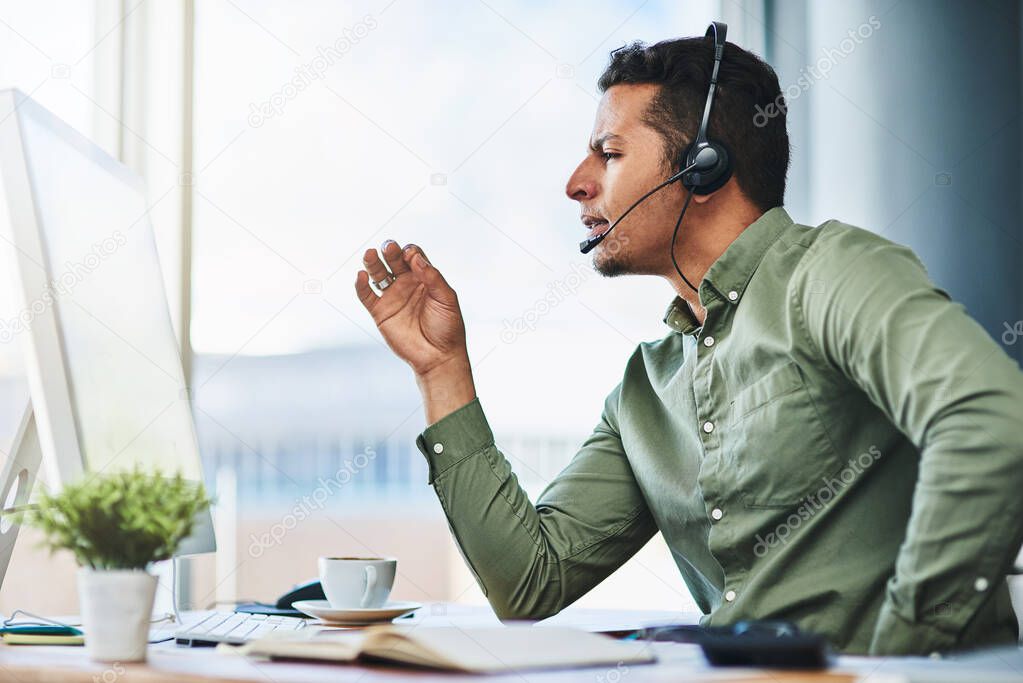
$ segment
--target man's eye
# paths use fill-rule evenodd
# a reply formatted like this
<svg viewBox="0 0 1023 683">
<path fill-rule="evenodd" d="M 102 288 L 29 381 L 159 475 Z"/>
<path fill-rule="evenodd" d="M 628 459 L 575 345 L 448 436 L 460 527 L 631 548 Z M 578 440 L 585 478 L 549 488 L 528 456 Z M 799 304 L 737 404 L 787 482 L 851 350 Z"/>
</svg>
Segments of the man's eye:
<svg viewBox="0 0 1023 683">
<path fill-rule="evenodd" d="M 619 157 L 620 155 L 619 153 L 607 152 L 603 152 L 601 155 L 605 163 L 611 159 Z"/>
</svg>

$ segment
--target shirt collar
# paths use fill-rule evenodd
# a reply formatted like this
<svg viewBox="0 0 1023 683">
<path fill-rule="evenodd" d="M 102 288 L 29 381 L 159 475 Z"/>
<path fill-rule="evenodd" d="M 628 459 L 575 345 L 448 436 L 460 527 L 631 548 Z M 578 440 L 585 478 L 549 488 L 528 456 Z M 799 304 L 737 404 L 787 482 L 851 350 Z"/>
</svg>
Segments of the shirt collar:
<svg viewBox="0 0 1023 683">
<path fill-rule="evenodd" d="M 688 305 L 681 297 L 676 296 L 667 309 L 663 318 L 663 322 L 676 332 L 688 335 L 694 333 L 700 326 Z"/>
<path fill-rule="evenodd" d="M 744 291 L 767 250 L 776 240 L 780 233 L 793 222 L 783 207 L 779 206 L 767 211 L 742 231 L 707 271 L 700 285 L 702 302 L 708 298 L 707 286 L 714 289 L 725 302 L 735 305 L 741 301 Z M 700 326 L 686 302 L 676 296 L 667 309 L 663 321 L 674 331 L 686 334 L 694 333 Z"/>
</svg>

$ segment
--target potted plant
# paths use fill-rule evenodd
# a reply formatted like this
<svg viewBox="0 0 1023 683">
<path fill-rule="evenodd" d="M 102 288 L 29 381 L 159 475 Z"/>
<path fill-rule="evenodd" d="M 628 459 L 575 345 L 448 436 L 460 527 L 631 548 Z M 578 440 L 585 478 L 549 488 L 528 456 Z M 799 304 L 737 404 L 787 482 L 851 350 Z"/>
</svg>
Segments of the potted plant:
<svg viewBox="0 0 1023 683">
<path fill-rule="evenodd" d="M 171 558 L 181 543 L 192 531 L 196 515 L 207 508 L 210 502 L 202 486 L 178 474 L 171 477 L 137 468 L 107 475 L 88 475 L 79 482 L 67 485 L 57 494 L 41 494 L 36 504 L 20 514 L 20 521 L 41 531 L 44 545 L 52 552 L 62 549 L 72 552 L 78 564 L 78 593 L 86 648 L 90 657 L 102 661 L 141 661 L 145 658 L 157 580 L 148 570 L 152 563 Z"/>
</svg>

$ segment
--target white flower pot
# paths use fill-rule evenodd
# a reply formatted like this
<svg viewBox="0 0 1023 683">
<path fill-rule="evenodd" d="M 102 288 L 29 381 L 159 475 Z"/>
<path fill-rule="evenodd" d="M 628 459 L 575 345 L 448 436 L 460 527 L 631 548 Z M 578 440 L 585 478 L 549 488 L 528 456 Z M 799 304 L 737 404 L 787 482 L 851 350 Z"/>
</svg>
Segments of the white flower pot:
<svg viewBox="0 0 1023 683">
<path fill-rule="evenodd" d="M 81 567 L 78 572 L 78 593 L 87 654 L 94 660 L 128 662 L 145 660 L 153 605 L 158 581 L 156 577 L 142 570 L 96 570 Z"/>
</svg>

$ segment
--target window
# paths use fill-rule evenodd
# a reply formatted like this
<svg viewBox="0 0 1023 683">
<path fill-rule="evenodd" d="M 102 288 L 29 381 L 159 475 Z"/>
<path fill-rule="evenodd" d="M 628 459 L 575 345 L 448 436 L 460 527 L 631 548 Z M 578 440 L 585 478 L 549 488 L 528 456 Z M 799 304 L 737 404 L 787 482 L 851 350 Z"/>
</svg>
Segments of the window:
<svg viewBox="0 0 1023 683">
<path fill-rule="evenodd" d="M 203 2 L 196 7 L 196 156 L 192 338 L 197 422 L 209 477 L 228 471 L 237 487 L 240 532 L 250 555 L 293 559 L 300 537 L 327 549 L 331 539 L 355 551 L 392 554 L 406 542 L 401 533 L 381 538 L 380 518 L 433 519 L 429 538 L 447 547 L 451 572 L 463 577 L 413 439 L 425 424 L 412 374 L 384 345 L 351 288 L 364 250 L 389 237 L 422 245 L 460 295 L 479 394 L 499 440 L 532 496 L 561 469 L 600 416 L 604 397 L 617 383 L 626 359 L 640 340 L 663 337 L 662 315 L 671 293 L 649 279 L 602 281 L 576 247 L 583 234 L 576 205 L 563 196 L 564 183 L 586 148 L 598 96 L 594 85 L 611 49 L 640 35 L 654 40 L 668 33 L 703 32 L 701 13 L 674 5 L 573 4 L 550 7 L 518 2 L 470 2 L 441 13 L 429 2 L 373 2 L 304 4 L 301 10 L 269 2 Z M 456 598 L 467 588 L 453 579 L 417 575 L 413 593 Z M 666 552 L 657 552 L 674 594 L 686 594 Z M 241 584 L 253 587 L 255 568 L 240 565 Z M 295 517 L 320 519 L 318 533 Z M 528 332 L 511 331 L 520 318 Z"/>
<path fill-rule="evenodd" d="M 529 494 L 535 497 L 589 433 L 636 343 L 665 334 L 660 318 L 671 294 L 658 282 L 642 279 L 601 280 L 576 248 L 582 234 L 577 206 L 562 195 L 565 181 L 585 150 L 598 97 L 594 85 L 611 49 L 635 38 L 701 32 L 718 1 L 685 5 L 571 3 L 550 7 L 519 1 L 481 0 L 444 8 L 418 0 L 314 1 L 297 6 L 261 0 L 207 0 L 195 3 L 192 24 L 185 5 L 98 0 L 93 3 L 0 3 L 0 83 L 19 86 L 146 177 L 174 324 L 187 323 L 190 284 L 193 404 L 208 481 L 218 498 L 218 556 L 195 559 L 190 604 L 203 608 L 219 598 L 272 598 L 293 582 L 313 575 L 319 554 L 385 554 L 431 561 L 401 563 L 396 596 L 440 600 L 481 600 L 450 536 L 413 439 L 425 424 L 412 374 L 383 344 L 351 287 L 364 250 L 388 237 L 421 244 L 460 294 L 479 393 L 498 438 Z M 645 551 L 633 574 L 601 587 L 595 604 L 634 603 L 637 583 L 663 584 L 674 604 L 691 604 L 663 543 Z M 25 580 L 42 555 L 23 540 L 6 581 Z M 0 408 L 16 405 L 28 392 L 13 369 Z M 58 614 L 74 610 L 71 585 L 65 593 L 37 609 Z M 194 84 L 185 68 L 189 48 L 194 48 Z M 185 116 L 189 93 L 194 97 L 191 132 Z M 192 262 L 185 250 L 191 224 Z M 642 581 L 652 571 L 662 582 Z"/>
<path fill-rule="evenodd" d="M 93 139 L 114 155 L 118 155 L 116 84 L 118 80 L 117 39 L 119 16 L 102 11 L 97 3 L 22 2 L 0 1 L 0 89 L 18 88 Z M 67 613 L 75 606 L 73 564 L 67 556 L 52 562 L 37 544 L 37 537 L 23 530 L 6 574 L 0 600 L 0 612 L 9 613 L 17 608 L 28 608 L 21 600 L 30 593 L 35 601 L 30 609 L 56 614 Z M 13 280 L 9 279 L 0 286 L 0 456 L 8 455 L 29 395 L 23 360 L 22 339 L 12 321 L 19 313 L 12 290 Z M 53 588 L 42 596 L 36 587 L 45 584 Z M 5 263 L 4 277 L 11 278 Z"/>
</svg>

